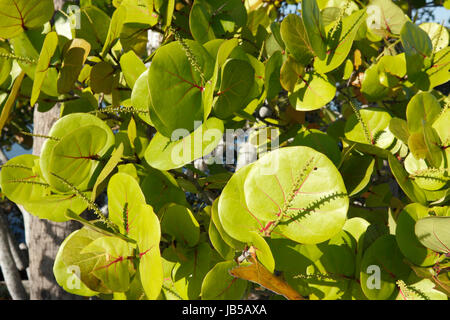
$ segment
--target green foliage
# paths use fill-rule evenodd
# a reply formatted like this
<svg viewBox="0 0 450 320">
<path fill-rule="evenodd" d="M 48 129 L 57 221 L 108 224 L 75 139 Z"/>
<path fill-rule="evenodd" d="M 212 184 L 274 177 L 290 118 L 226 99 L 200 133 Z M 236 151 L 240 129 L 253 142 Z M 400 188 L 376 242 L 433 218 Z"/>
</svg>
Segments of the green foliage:
<svg viewBox="0 0 450 320">
<path fill-rule="evenodd" d="M 71 17 L 59 12 L 52 21 L 53 1 L 0 0 L 0 128 L 5 136 L 28 137 L 33 104 L 43 113 L 61 103 L 61 114 L 47 135 L 34 135 L 45 140 L 40 156 L 22 155 L 9 160 L 0 170 L 1 194 L 39 218 L 60 222 L 74 219 L 84 226 L 67 237 L 60 246 L 53 269 L 57 282 L 64 290 L 78 295 L 117 299 L 244 299 L 259 286 L 275 298 L 300 299 L 447 299 L 449 294 L 449 221 L 450 101 L 438 86 L 450 81 L 448 28 L 433 22 L 417 25 L 404 12 L 409 6 L 388 0 L 354 1 L 302 0 L 298 12 L 287 15 L 277 1 L 204 0 L 186 1 L 80 1 L 79 26 L 70 25 Z M 147 52 L 147 30 L 161 33 L 162 44 L 155 52 Z M 107 212 L 99 208 L 107 195 Z M 255 153 L 248 162 L 242 159 Z"/>
</svg>

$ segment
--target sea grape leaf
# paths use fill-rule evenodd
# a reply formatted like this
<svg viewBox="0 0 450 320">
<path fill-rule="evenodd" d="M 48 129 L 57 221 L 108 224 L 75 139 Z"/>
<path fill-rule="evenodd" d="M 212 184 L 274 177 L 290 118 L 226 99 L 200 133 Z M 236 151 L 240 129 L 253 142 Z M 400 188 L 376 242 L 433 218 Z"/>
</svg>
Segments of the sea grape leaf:
<svg viewBox="0 0 450 320">
<path fill-rule="evenodd" d="M 177 41 L 161 47 L 157 51 L 152 61 L 149 71 L 148 77 L 151 102 L 150 106 L 152 110 L 150 116 L 155 126 L 159 133 L 167 137 L 171 136 L 174 130 L 182 128 L 191 133 L 195 128 L 194 121 L 203 121 L 205 117 L 204 110 L 211 107 L 204 104 L 204 95 L 209 91 L 205 90 L 206 82 L 211 79 L 214 69 L 214 61 L 207 51 L 201 45 L 194 41 L 184 39 L 185 45 L 189 47 L 190 52 L 195 58 L 203 76 L 192 65 L 187 56 L 182 44 Z M 152 115 L 154 113 L 160 121 L 157 122 Z M 180 109 L 185 116 L 179 117 Z"/>
<path fill-rule="evenodd" d="M 227 234 L 238 241 L 246 243 L 252 240 L 253 235 L 252 235 L 251 231 L 263 229 L 265 221 L 261 221 L 247 208 L 244 192 L 244 182 L 253 164 L 251 164 L 239 169 L 231 178 L 223 190 L 218 203 L 218 212 L 220 223 Z"/>
<path fill-rule="evenodd" d="M 159 296 L 163 281 L 163 271 L 161 253 L 160 254 L 159 244 L 161 237 L 160 224 L 158 219 L 151 206 L 145 204 L 141 205 L 136 216 L 135 223 L 136 228 L 134 236 L 138 245 L 140 261 L 139 264 L 139 272 L 143 288 L 148 299 L 154 300 Z"/>
<path fill-rule="evenodd" d="M 103 42 L 103 46 L 101 50 L 101 57 L 105 57 L 108 51 L 113 47 L 117 40 L 120 36 L 121 31 L 127 17 L 127 6 L 121 4 L 113 13 L 108 26 L 107 36 Z"/>
<path fill-rule="evenodd" d="M 9 59 L 2 57 L 0 57 L 0 85 L 3 85 L 5 82 L 9 77 L 12 70 L 12 61 Z M 8 46 L 3 44 L 0 41 L 0 55 L 6 55 L 10 53 L 10 50 Z"/>
<path fill-rule="evenodd" d="M 141 184 L 141 189 L 145 196 L 147 203 L 152 206 L 155 212 L 159 212 L 163 206 L 171 202 L 188 207 L 185 194 L 176 181 L 169 173 L 151 168 L 147 170 L 147 176 L 143 180 Z"/>
<path fill-rule="evenodd" d="M 80 188 L 82 190 L 86 190 L 91 182 L 91 176 L 96 168 L 95 164 L 101 156 L 101 152 L 104 148 L 107 142 L 107 135 L 103 128 L 91 125 L 87 125 L 65 135 L 54 147 L 50 156 L 48 169 L 49 177 L 48 181 L 52 187 L 59 191 L 66 192 L 71 190 L 69 186 L 59 178 L 65 179 L 68 183 Z M 58 175 L 60 178 L 53 176 Z"/>
<path fill-rule="evenodd" d="M 403 25 L 408 19 L 408 18 L 400 7 L 399 7 L 390 0 L 371 0 L 370 4 L 366 10 L 368 15 L 366 20 L 367 26 L 373 33 L 381 37 L 385 37 L 393 34 L 398 35 L 400 32 Z"/>
<path fill-rule="evenodd" d="M 408 144 L 409 134 L 407 123 L 404 119 L 393 117 L 390 121 L 389 125 L 389 129 L 396 138 L 400 140 L 405 144 Z"/>
<path fill-rule="evenodd" d="M 107 190 L 108 198 L 109 217 L 111 221 L 117 225 L 121 233 L 127 235 L 136 240 L 136 232 L 138 232 L 139 228 L 136 221 L 141 209 L 141 205 L 145 204 L 145 197 L 141 190 L 138 182 L 130 175 L 120 172 L 113 175 L 109 181 Z"/>
<path fill-rule="evenodd" d="M 177 290 L 184 299 L 189 300 L 198 299 L 201 293 L 202 284 L 206 275 L 210 269 L 212 251 L 209 243 L 201 242 L 199 245 L 193 248 L 187 248 L 179 246 L 177 248 L 177 252 L 180 256 L 172 271 L 172 278 L 174 282 L 174 285 Z"/>
<path fill-rule="evenodd" d="M 415 225 L 415 234 L 422 245 L 434 251 L 443 253 L 448 254 L 450 251 L 450 217 L 446 216 L 445 217 L 437 216 L 430 216 L 418 220 Z"/>
<path fill-rule="evenodd" d="M 301 146 L 278 149 L 269 153 L 258 160 L 250 170 L 244 184 L 245 201 L 249 211 L 256 219 L 273 223 L 278 224 L 276 230 L 292 240 L 302 243 L 312 244 L 322 242 L 330 238 L 340 231 L 345 221 L 349 201 L 343 180 L 333 163 L 324 155 L 308 147 Z M 292 159 L 299 159 L 293 163 Z"/>
<path fill-rule="evenodd" d="M 223 239 L 216 226 L 213 222 L 214 221 L 210 221 L 208 229 L 208 235 L 211 242 L 214 248 L 220 255 L 224 260 L 230 260 L 234 258 L 234 249 L 229 246 Z"/>
<path fill-rule="evenodd" d="M 417 203 L 412 203 L 403 208 L 397 219 L 397 224 L 395 234 L 398 246 L 404 256 L 416 265 L 424 267 L 433 265 L 440 260 L 439 255 L 435 254 L 432 250 L 428 249 L 422 245 L 414 232 L 414 229 L 417 221 L 428 216 L 427 208 Z"/>
<path fill-rule="evenodd" d="M 86 201 L 75 194 L 50 194 L 42 197 L 41 199 L 33 200 L 27 203 L 24 206 L 27 211 L 40 218 L 49 220 L 57 222 L 64 222 L 71 218 L 67 218 L 66 213 L 67 209 L 71 209 L 75 214 L 81 214 L 87 207 Z M 90 194 L 88 191 L 85 195 L 89 198 Z"/>
<path fill-rule="evenodd" d="M 337 68 L 344 62 L 347 57 L 359 28 L 363 22 L 366 15 L 366 13 L 364 9 L 357 11 L 337 22 L 337 25 L 333 24 L 328 25 L 325 29 L 325 31 L 328 35 L 327 47 L 326 52 L 326 57 L 323 59 L 316 57 L 314 63 L 315 70 L 320 73 L 327 73 Z M 329 34 L 332 29 L 333 33 Z"/>
<path fill-rule="evenodd" d="M 304 66 L 297 62 L 292 56 L 288 56 L 281 67 L 280 74 L 280 82 L 283 88 L 289 92 L 293 92 L 296 85 L 300 78 L 304 76 L 305 70 Z"/>
<path fill-rule="evenodd" d="M 113 89 L 114 78 L 115 70 L 111 64 L 105 61 L 102 61 L 93 66 L 90 73 L 90 82 L 91 88 L 93 92 L 98 93 L 111 94 Z"/>
<path fill-rule="evenodd" d="M 302 3 L 302 15 L 303 21 L 309 41 L 314 52 L 316 56 L 320 59 L 324 59 L 326 54 L 326 35 L 324 25 L 322 21 L 322 17 L 318 6 L 316 0 L 303 0 Z"/>
<path fill-rule="evenodd" d="M 442 144 L 440 140 L 439 136 L 434 128 L 430 124 L 422 122 L 423 130 L 423 134 L 424 140 L 427 150 L 426 158 L 429 163 L 433 166 L 437 168 L 441 167 L 441 164 L 443 164 L 444 156 L 443 150 L 441 147 Z"/>
<path fill-rule="evenodd" d="M 447 82 L 450 80 L 450 70 L 449 66 L 450 62 L 450 47 L 446 47 L 435 54 L 434 56 L 432 65 L 428 68 L 426 72 L 429 78 L 430 83 L 429 87 L 430 89 Z"/>
<path fill-rule="evenodd" d="M 368 101 L 376 101 L 381 99 L 387 95 L 390 89 L 388 88 L 380 82 L 380 67 L 377 63 L 376 65 L 372 65 L 365 70 L 364 77 L 363 81 L 361 85 L 361 91 L 364 95 Z"/>
<path fill-rule="evenodd" d="M 57 48 L 58 42 L 58 36 L 56 32 L 51 32 L 46 35 L 37 64 L 34 78 L 32 92 L 30 100 L 30 104 L 34 105 L 38 99 L 41 87 L 46 77 L 48 72 L 58 73 L 54 68 L 50 68 L 50 61 L 54 54 Z"/>
<path fill-rule="evenodd" d="M 429 279 L 424 279 L 412 284 L 408 284 L 407 289 L 407 293 L 399 293 L 396 299 L 399 300 L 448 300 L 448 296 L 441 291 L 436 289 L 436 284 Z"/>
<path fill-rule="evenodd" d="M 253 236 L 253 240 L 248 243 L 254 251 L 256 256 L 258 260 L 268 271 L 272 273 L 274 272 L 275 264 L 274 258 L 272 254 L 271 250 L 269 246 L 263 237 L 259 235 L 256 231 L 252 232 Z"/>
<path fill-rule="evenodd" d="M 229 272 L 232 268 L 238 266 L 234 260 L 217 263 L 206 275 L 203 281 L 201 289 L 201 296 L 202 300 L 238 300 L 242 298 L 247 287 L 247 282 L 241 279 L 234 278 Z"/>
<path fill-rule="evenodd" d="M 389 165 L 394 176 L 397 182 L 401 188 L 405 193 L 413 202 L 417 202 L 425 206 L 427 202 L 426 197 L 423 191 L 418 187 L 416 183 L 409 178 L 407 173 L 402 165 L 392 154 L 388 156 Z"/>
<path fill-rule="evenodd" d="M 338 166 L 341 159 L 341 153 L 339 149 L 338 145 L 334 139 L 328 135 L 321 131 L 316 129 L 308 129 L 301 132 L 295 137 L 290 146 L 306 146 L 315 149 L 315 150 L 324 154 L 333 162 L 335 166 Z"/>
<path fill-rule="evenodd" d="M 232 248 L 237 250 L 241 250 L 243 249 L 245 245 L 241 242 L 233 238 L 227 233 L 222 225 L 219 214 L 219 199 L 221 198 L 217 198 L 213 203 L 211 209 L 211 221 L 215 226 L 221 237 L 226 244 Z"/>
<path fill-rule="evenodd" d="M 255 73 L 253 67 L 247 61 L 236 59 L 231 59 L 224 64 L 222 74 L 218 96 L 213 105 L 214 115 L 221 119 L 225 119 L 231 116 L 235 112 L 245 107 L 248 101 L 249 93 L 255 82 Z"/>
<path fill-rule="evenodd" d="M 400 35 L 401 41 L 406 54 L 407 70 L 409 78 L 413 81 L 417 79 L 423 66 L 424 58 L 429 57 L 432 53 L 432 43 L 426 32 L 413 23 L 408 20 L 403 26 L 401 30 Z"/>
<path fill-rule="evenodd" d="M 99 237 L 80 250 L 80 255 L 90 255 L 90 258 L 95 262 L 91 267 L 90 272 L 102 282 L 106 287 L 115 292 L 124 292 L 128 290 L 130 283 L 130 278 L 134 273 L 134 268 L 131 261 L 127 258 L 133 254 L 133 245 L 121 239 L 113 237 Z"/>
<path fill-rule="evenodd" d="M 369 184 L 373 171 L 374 171 L 375 159 L 373 156 L 367 155 L 360 155 L 357 153 L 352 153 L 349 158 L 344 161 L 340 170 L 350 197 L 357 194 L 361 191 Z"/>
<path fill-rule="evenodd" d="M 185 246 L 193 247 L 199 242 L 200 236 L 200 226 L 190 210 L 186 207 L 174 203 L 170 203 L 161 209 L 160 214 L 162 232 L 172 235 L 177 241 Z"/>
<path fill-rule="evenodd" d="M 35 167 L 35 161 L 39 161 L 39 157 L 34 155 L 24 154 L 25 155 L 20 155 L 9 160 L 4 164 L 0 172 L 0 184 L 2 192 L 13 202 L 23 205 L 31 201 L 41 199 L 42 196 L 49 193 L 46 185 L 22 183 L 14 182 L 17 181 L 28 181 L 40 183 L 45 183 L 45 181 L 42 177 L 40 172 Z"/>
<path fill-rule="evenodd" d="M 354 276 L 355 270 L 355 259 L 354 252 L 355 248 L 354 241 L 348 233 L 343 230 L 327 242 L 316 245 L 321 252 L 320 256 L 311 265 L 307 267 L 306 272 L 308 285 L 311 289 L 310 300 L 320 299 L 338 299 L 348 292 L 351 283 L 350 279 Z"/>
<path fill-rule="evenodd" d="M 130 88 L 134 87 L 135 83 L 141 74 L 147 70 L 147 69 L 141 59 L 132 51 L 128 51 L 128 52 L 122 55 L 120 59 L 120 65 L 124 76 L 127 83 Z"/>
<path fill-rule="evenodd" d="M 95 6 L 91 5 L 86 6 L 82 6 L 80 9 L 80 24 L 82 27 L 74 30 L 76 38 L 83 39 L 90 43 L 92 51 L 99 53 L 101 50 L 106 40 L 111 19 L 107 14 Z"/>
<path fill-rule="evenodd" d="M 432 43 L 434 53 L 439 51 L 447 47 L 449 43 L 449 34 L 447 30 L 443 25 L 433 22 L 427 22 L 419 25 L 419 27 L 427 33 Z"/>
<path fill-rule="evenodd" d="M 150 106 L 150 92 L 148 82 L 148 68 L 137 78 L 132 88 L 131 99 L 132 106 L 142 112 L 138 112 L 138 117 L 148 124 L 154 126 L 150 118 L 149 112 Z"/>
<path fill-rule="evenodd" d="M 424 122 L 432 125 L 439 116 L 441 112 L 441 108 L 438 101 L 431 93 L 427 92 L 422 92 L 415 95 L 409 102 L 406 110 L 406 114 L 408 129 L 410 133 L 421 131 L 423 127 L 422 124 Z"/>
<path fill-rule="evenodd" d="M 345 126 L 345 137 L 350 140 L 360 143 L 373 145 L 386 150 L 393 142 L 395 138 L 393 134 L 389 130 L 389 124 L 392 116 L 384 109 L 380 108 L 370 107 L 368 108 L 360 109 L 359 113 L 363 123 L 358 120 L 356 114 L 352 114 L 348 119 Z"/>
<path fill-rule="evenodd" d="M 281 28 L 280 30 L 283 41 L 286 45 L 288 52 L 300 63 L 304 65 L 308 65 L 314 56 L 314 52 L 309 40 L 302 18 L 294 14 L 290 14 L 284 18 L 281 24 Z"/>
<path fill-rule="evenodd" d="M 168 170 L 181 167 L 212 152 L 218 144 L 222 138 L 224 129 L 222 121 L 216 118 L 209 118 L 206 122 L 189 135 L 185 136 L 185 130 L 180 130 L 175 132 L 172 140 L 158 132 L 152 139 L 145 153 L 145 159 L 149 165 L 159 170 Z M 176 136 L 177 132 L 185 137 Z"/>
<path fill-rule="evenodd" d="M 0 14 L 1 18 L 0 29 L 0 38 L 12 38 L 20 34 L 25 30 L 37 28 L 41 26 L 52 18 L 54 11 L 53 0 L 2 0 L 0 3 Z"/>
<path fill-rule="evenodd" d="M 89 55 L 91 49 L 91 45 L 86 40 L 82 39 L 75 38 L 65 44 L 62 55 L 63 57 L 62 69 L 58 76 L 57 84 L 59 93 L 66 93 L 73 89 L 74 84 L 78 78 L 84 64 L 86 60 Z"/>
<path fill-rule="evenodd" d="M 93 201 L 95 200 L 99 192 L 98 191 L 101 187 L 101 186 L 107 178 L 114 170 L 120 161 L 123 154 L 123 144 L 120 144 L 112 153 L 110 158 L 102 170 L 97 178 L 97 179 L 93 188 L 91 199 Z"/>
<path fill-rule="evenodd" d="M 396 289 L 396 280 L 406 280 L 410 272 L 410 267 L 403 262 L 403 256 L 396 243 L 395 236 L 391 235 L 384 235 L 375 240 L 364 253 L 361 265 L 360 279 L 362 289 L 367 298 L 371 300 L 380 300 L 389 299 Z M 374 280 L 378 275 L 377 269 L 379 272 L 380 280 L 378 288 L 374 286 Z"/>
<path fill-rule="evenodd" d="M 429 167 L 427 163 L 424 159 L 416 159 L 414 155 L 411 153 L 405 158 L 404 165 L 406 170 L 414 180 L 419 187 L 425 190 L 429 190 L 434 191 L 442 189 L 450 179 L 446 173 L 444 169 L 440 169 Z"/>
<path fill-rule="evenodd" d="M 83 249 L 95 240 L 103 237 L 104 235 L 95 231 L 86 228 L 82 228 L 69 235 L 63 242 L 58 250 L 53 268 L 53 272 L 58 283 L 62 287 L 68 292 L 84 296 L 92 296 L 98 294 L 98 292 L 105 293 L 111 293 L 110 289 L 106 287 L 104 283 L 91 272 L 94 268 L 96 262 L 94 253 L 80 253 Z M 77 282 L 79 278 L 80 287 L 72 285 Z"/>
<path fill-rule="evenodd" d="M 282 89 L 280 82 L 280 69 L 283 63 L 283 56 L 281 51 L 277 51 L 267 60 L 265 70 L 264 84 L 266 92 L 267 99 L 273 99 Z"/>
<path fill-rule="evenodd" d="M 84 91 L 79 94 L 79 98 L 72 100 L 66 101 L 61 104 L 61 112 L 60 116 L 63 117 L 69 114 L 74 113 L 88 113 L 94 111 L 98 108 L 98 102 L 95 97 L 90 91 Z"/>
<path fill-rule="evenodd" d="M 49 182 L 59 180 L 56 183 L 62 187 L 60 180 L 51 175 L 51 168 L 53 156 L 53 149 L 63 137 L 70 133 L 76 135 L 74 132 L 85 126 L 97 127 L 102 129 L 106 134 L 106 141 L 102 149 L 97 153 L 99 157 L 106 154 L 114 144 L 114 135 L 107 124 L 95 116 L 84 113 L 72 113 L 57 120 L 53 125 L 48 134 L 50 136 L 57 139 L 47 139 L 42 146 L 40 161 L 40 166 L 44 179 Z M 94 163 L 91 167 L 93 173 L 97 168 L 100 163 L 93 161 Z M 82 150 L 86 149 L 88 155 L 90 150 L 85 145 Z M 68 151 L 71 153 L 78 150 L 75 146 L 71 145 L 76 149 Z M 68 150 L 70 148 L 70 141 L 66 142 Z M 62 188 L 67 191 L 67 185 Z M 80 157 L 77 161 L 83 161 Z M 87 162 L 87 158 L 82 162 Z M 61 167 L 58 163 L 55 165 Z M 66 160 L 70 160 L 68 157 Z"/>
<path fill-rule="evenodd" d="M 294 86 L 294 92 L 289 96 L 289 100 L 296 110 L 305 111 L 315 110 L 324 106 L 334 98 L 336 93 L 336 88 L 331 79 L 327 75 L 314 72 L 310 72 L 303 76 L 299 75 L 300 81 Z"/>
<path fill-rule="evenodd" d="M 19 75 L 15 80 L 12 88 L 7 100 L 6 100 L 4 105 L 2 106 L 2 110 L 0 116 L 0 131 L 4 129 L 3 128 L 8 121 L 10 117 L 10 115 L 12 111 L 17 98 L 19 96 L 20 92 L 21 85 L 25 75 L 26 74 L 22 71 Z"/>
<path fill-rule="evenodd" d="M 191 33 L 195 40 L 202 44 L 214 39 L 224 37 L 228 34 L 232 34 L 241 27 L 245 25 L 247 21 L 247 13 L 243 3 L 238 0 L 196 0 L 193 5 L 189 16 L 189 25 Z"/>
</svg>

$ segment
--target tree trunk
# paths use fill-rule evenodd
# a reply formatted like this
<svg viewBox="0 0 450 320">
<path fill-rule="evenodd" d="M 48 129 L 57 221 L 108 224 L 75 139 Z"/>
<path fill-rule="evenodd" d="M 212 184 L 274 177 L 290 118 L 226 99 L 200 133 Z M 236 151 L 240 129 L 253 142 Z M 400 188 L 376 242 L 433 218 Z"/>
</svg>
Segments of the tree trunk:
<svg viewBox="0 0 450 320">
<path fill-rule="evenodd" d="M 53 274 L 53 266 L 56 255 L 60 245 L 65 238 L 71 233 L 79 228 L 79 224 L 75 222 L 58 223 L 38 218 L 30 215 L 26 227 L 28 236 L 29 258 L 30 292 L 30 297 L 32 300 L 37 299 L 52 299 L 76 299 L 80 297 L 68 293 L 61 288 L 57 283 Z M 37 134 L 47 135 L 51 127 L 59 117 L 60 109 L 59 104 L 52 109 L 45 113 L 38 112 L 36 105 L 34 113 L 34 133 Z M 35 137 L 33 147 L 33 155 L 39 155 L 41 150 L 44 139 Z"/>
<path fill-rule="evenodd" d="M 8 291 L 11 296 L 12 300 L 27 300 L 28 298 L 27 294 L 21 280 L 21 277 L 16 265 L 15 261 L 10 249 L 8 236 L 9 234 L 7 219 L 4 217 L 2 212 L 0 212 L 0 265 L 5 281 Z"/>
</svg>

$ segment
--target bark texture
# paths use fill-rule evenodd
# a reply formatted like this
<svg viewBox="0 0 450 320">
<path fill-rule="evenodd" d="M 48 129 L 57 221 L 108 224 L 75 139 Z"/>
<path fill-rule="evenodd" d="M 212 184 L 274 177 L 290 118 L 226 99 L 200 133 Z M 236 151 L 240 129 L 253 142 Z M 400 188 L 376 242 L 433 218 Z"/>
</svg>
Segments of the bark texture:
<svg viewBox="0 0 450 320">
<path fill-rule="evenodd" d="M 30 290 L 30 299 L 35 300 L 60 300 L 82 299 L 80 297 L 70 294 L 63 290 L 57 283 L 53 273 L 53 264 L 60 245 L 65 238 L 71 233 L 81 226 L 77 223 L 72 221 L 64 223 L 58 223 L 46 220 L 42 220 L 34 216 L 30 216 L 28 225 L 26 230 L 28 234 Z M 60 110 L 60 106 L 56 106 L 49 111 L 45 113 L 39 112 L 35 106 L 34 116 L 34 133 L 37 134 L 47 135 L 51 127 L 59 117 Z M 35 137 L 33 144 L 33 154 L 39 155 L 41 151 L 44 139 Z"/>
</svg>

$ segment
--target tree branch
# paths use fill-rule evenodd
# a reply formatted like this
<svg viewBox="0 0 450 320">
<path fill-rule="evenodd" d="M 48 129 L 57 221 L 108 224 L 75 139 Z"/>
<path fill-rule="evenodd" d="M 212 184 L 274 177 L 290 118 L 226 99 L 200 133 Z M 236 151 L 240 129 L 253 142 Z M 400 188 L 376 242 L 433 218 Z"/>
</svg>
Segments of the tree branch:
<svg viewBox="0 0 450 320">
<path fill-rule="evenodd" d="M 8 228 L 5 220 L 2 213 L 0 216 L 0 264 L 7 288 L 13 300 L 28 300 L 28 296 L 21 280 L 20 274 L 15 264 L 13 256 L 11 252 L 8 237 Z"/>
</svg>

